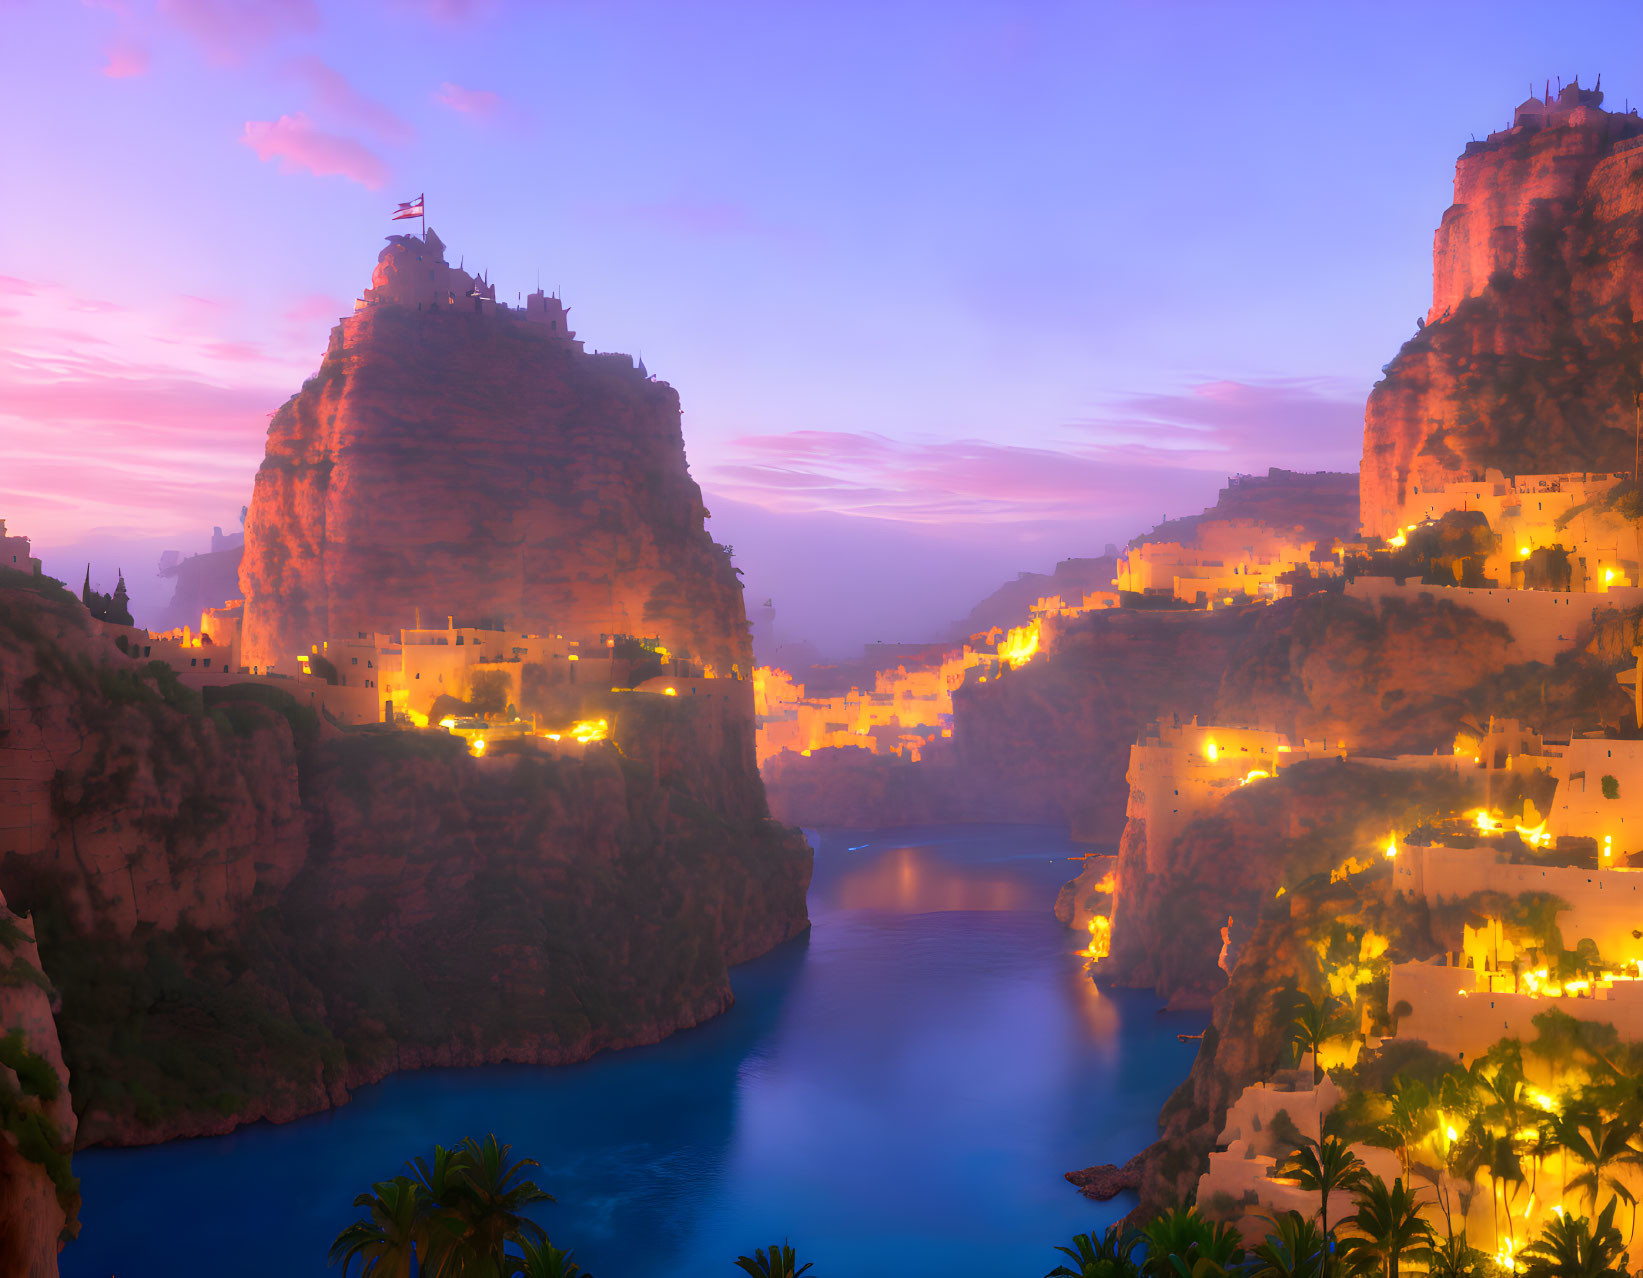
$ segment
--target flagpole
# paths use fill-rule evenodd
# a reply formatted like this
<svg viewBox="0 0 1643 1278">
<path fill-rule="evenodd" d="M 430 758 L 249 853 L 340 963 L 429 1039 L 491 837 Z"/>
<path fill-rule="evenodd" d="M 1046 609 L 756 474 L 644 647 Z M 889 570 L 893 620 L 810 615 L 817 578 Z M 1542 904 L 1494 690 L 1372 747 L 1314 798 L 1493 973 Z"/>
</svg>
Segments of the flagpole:
<svg viewBox="0 0 1643 1278">
<path fill-rule="evenodd" d="M 425 201 L 425 192 L 419 198 L 419 206 L 421 209 L 422 236 L 426 244 L 426 237 L 427 231 L 426 224 Z"/>
</svg>

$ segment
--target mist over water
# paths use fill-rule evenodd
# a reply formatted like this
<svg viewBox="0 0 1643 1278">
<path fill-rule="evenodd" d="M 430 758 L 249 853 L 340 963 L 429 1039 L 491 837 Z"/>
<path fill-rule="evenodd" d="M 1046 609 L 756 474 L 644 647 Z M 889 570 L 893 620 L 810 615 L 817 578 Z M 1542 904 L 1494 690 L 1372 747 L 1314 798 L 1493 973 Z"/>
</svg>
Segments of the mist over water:
<svg viewBox="0 0 1643 1278">
<path fill-rule="evenodd" d="M 1130 1196 L 1094 1205 L 1061 1179 L 1073 1167 L 1128 1158 L 1152 1138 L 1159 1107 L 1187 1071 L 1197 1046 L 1175 1037 L 1202 1028 L 1202 1014 L 1163 1014 L 1150 996 L 1098 993 L 1049 908 L 1081 849 L 1052 828 L 997 826 L 819 832 L 810 934 L 732 973 L 738 1001 L 729 1014 L 658 1044 L 570 1066 L 412 1072 L 360 1091 L 344 1109 L 283 1126 L 256 1125 L 229 1136 L 138 1150 L 89 1150 L 75 1158 L 86 1200 L 81 1238 L 61 1254 L 66 1278 L 212 1273 L 260 1278 L 324 1273 L 327 1244 L 352 1217 L 352 1197 L 433 1145 L 492 1130 L 543 1165 L 538 1179 L 559 1198 L 538 1218 L 598 1278 L 728 1275 L 735 1257 L 788 1236 L 821 1278 L 948 1272 L 1037 1274 L 1053 1266 L 1052 1246 L 1129 1210 Z"/>
</svg>

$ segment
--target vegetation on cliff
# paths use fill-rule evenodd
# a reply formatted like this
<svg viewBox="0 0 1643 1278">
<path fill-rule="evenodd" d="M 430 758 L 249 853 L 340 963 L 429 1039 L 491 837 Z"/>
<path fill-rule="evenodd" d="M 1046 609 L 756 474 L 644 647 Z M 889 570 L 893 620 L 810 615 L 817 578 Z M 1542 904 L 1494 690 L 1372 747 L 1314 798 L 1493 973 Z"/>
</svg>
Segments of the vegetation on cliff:
<svg viewBox="0 0 1643 1278">
<path fill-rule="evenodd" d="M 35 759 L 31 821 L 0 850 L 0 890 L 36 917 L 44 966 L 63 996 L 59 1024 L 82 1141 L 136 1142 L 225 1130 L 260 1117 L 284 1119 L 346 1100 L 349 1089 L 403 1067 L 507 1060 L 557 1062 L 659 1037 L 721 1011 L 731 1000 L 727 969 L 803 930 L 810 855 L 800 835 L 770 821 L 753 761 L 752 722 L 700 699 L 610 695 L 610 739 L 573 756 L 473 758 L 448 734 L 331 729 L 265 686 L 214 688 L 208 701 L 116 652 L 71 611 L 38 594 L 0 589 L 0 747 Z"/>
</svg>

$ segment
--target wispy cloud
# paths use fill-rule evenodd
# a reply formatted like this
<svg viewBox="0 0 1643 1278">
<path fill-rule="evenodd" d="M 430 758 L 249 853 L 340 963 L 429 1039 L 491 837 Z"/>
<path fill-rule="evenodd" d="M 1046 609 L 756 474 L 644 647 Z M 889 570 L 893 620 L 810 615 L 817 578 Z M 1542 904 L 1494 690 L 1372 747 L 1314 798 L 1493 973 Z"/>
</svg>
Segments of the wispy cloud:
<svg viewBox="0 0 1643 1278">
<path fill-rule="evenodd" d="M 396 144 L 410 141 L 415 132 L 410 124 L 384 104 L 359 91 L 342 73 L 316 56 L 309 55 L 294 60 L 288 67 L 289 74 L 308 88 L 317 110 L 345 124 L 366 130 L 384 142 Z"/>
<path fill-rule="evenodd" d="M 479 120 L 491 120 L 499 114 L 503 106 L 503 98 L 493 91 L 468 89 L 447 80 L 431 95 L 434 102 L 456 112 Z"/>
<path fill-rule="evenodd" d="M 252 149 L 262 161 L 279 160 L 282 173 L 306 171 L 316 176 L 341 176 L 375 190 L 387 182 L 388 168 L 378 156 L 356 140 L 325 132 L 317 128 L 305 113 L 281 116 L 277 121 L 247 121 L 241 142 Z"/>
<path fill-rule="evenodd" d="M 704 468 L 704 481 L 738 501 L 789 513 L 830 511 L 915 524 L 963 523 L 1001 525 L 1100 517 L 1106 525 L 1133 518 L 1135 531 L 1152 524 L 1163 507 L 1186 514 L 1213 499 L 1215 488 L 1231 472 L 1264 470 L 1272 464 L 1319 469 L 1356 469 L 1362 405 L 1334 385 L 1310 381 L 1280 381 L 1260 384 L 1217 381 L 1194 384 L 1181 391 L 1117 396 L 1098 416 L 1067 429 L 1056 447 L 1029 447 L 976 439 L 909 441 L 850 431 L 805 431 L 735 439 Z"/>
<path fill-rule="evenodd" d="M 1121 395 L 1080 426 L 1090 439 L 1134 457 L 1193 458 L 1201 464 L 1261 468 L 1280 459 L 1299 467 L 1356 469 L 1360 455 L 1364 400 L 1361 386 L 1324 378 L 1285 378 L 1259 381 L 1204 380 L 1179 391 Z"/>
<path fill-rule="evenodd" d="M 262 451 L 268 417 L 312 366 L 312 337 L 282 353 L 232 331 L 233 307 L 186 296 L 156 299 L 152 310 L 138 311 L 48 283 L 12 279 L 0 281 L 0 292 L 18 300 L 10 315 L 0 314 L 0 456 L 0 507 L 18 530 L 46 542 L 69 542 L 94 526 L 116 526 L 156 533 L 187 529 L 244 501 Z"/>
<path fill-rule="evenodd" d="M 212 61 L 225 65 L 239 65 L 249 54 L 261 51 L 290 36 L 310 33 L 320 28 L 320 13 L 313 0 L 159 0 L 159 12 L 198 42 Z"/>
</svg>

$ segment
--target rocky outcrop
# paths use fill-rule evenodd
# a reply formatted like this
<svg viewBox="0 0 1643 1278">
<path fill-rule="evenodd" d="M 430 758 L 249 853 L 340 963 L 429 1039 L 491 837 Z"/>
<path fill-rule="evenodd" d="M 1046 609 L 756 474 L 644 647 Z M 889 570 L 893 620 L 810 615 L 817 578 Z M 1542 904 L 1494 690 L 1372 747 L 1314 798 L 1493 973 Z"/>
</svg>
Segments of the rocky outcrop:
<svg viewBox="0 0 1643 1278">
<path fill-rule="evenodd" d="M 706 664 L 722 675 L 751 672 L 751 647 L 737 576 L 727 553 L 705 532 L 702 497 L 685 464 L 678 394 L 625 356 L 586 353 L 565 331 L 484 299 L 447 306 L 387 300 L 364 306 L 334 329 L 319 371 L 274 415 L 249 514 L 240 582 L 246 603 L 243 660 L 252 668 L 293 670 L 295 656 L 327 638 L 389 632 L 424 621 L 499 619 L 510 629 L 598 642 L 603 634 L 658 637 L 673 655 Z M 412 271 L 448 272 L 438 240 L 394 236 L 378 267 L 372 296 Z"/>
<path fill-rule="evenodd" d="M 1426 512 L 1422 491 L 1497 468 L 1507 475 L 1630 470 L 1633 458 L 1634 396 L 1643 386 L 1643 270 L 1643 119 L 1601 110 L 1602 94 L 1571 87 L 1545 113 L 1520 113 L 1518 126 L 1467 146 L 1456 166 L 1453 201 L 1435 234 L 1433 301 L 1424 325 L 1397 353 L 1368 399 L 1361 476 L 1362 517 L 1366 533 L 1388 537 Z"/>
<path fill-rule="evenodd" d="M 345 1101 L 352 1089 L 400 1068 L 507 1061 L 557 1063 L 656 1039 L 722 1011 L 732 1001 L 727 969 L 803 931 L 811 855 L 799 834 L 770 820 L 755 765 L 751 700 L 586 691 L 588 711 L 610 722 L 610 739 L 558 757 L 493 750 L 480 760 L 445 732 L 338 731 L 263 684 L 210 689 L 207 702 L 160 667 L 132 661 L 97 631 L 76 602 L 51 584 L 8 574 L 0 590 L 0 887 L 14 909 L 33 911 L 45 969 L 63 997 L 57 1027 L 72 1074 L 79 1143 L 136 1143 L 225 1131 L 259 1117 L 280 1121 Z"/>
<path fill-rule="evenodd" d="M 80 1192 L 69 1165 L 76 1134 L 76 1118 L 70 1101 L 69 1078 L 59 1046 L 52 1005 L 53 987 L 42 971 L 31 923 L 13 914 L 0 897 L 0 1273 L 27 1278 L 56 1278 L 58 1248 L 76 1232 Z"/>
<path fill-rule="evenodd" d="M 1143 1158 L 1138 1153 L 1123 1165 L 1105 1164 L 1065 1173 L 1065 1179 L 1079 1189 L 1082 1195 L 1094 1201 L 1107 1201 L 1121 1193 L 1135 1190 L 1139 1187 L 1143 1172 Z"/>
</svg>

